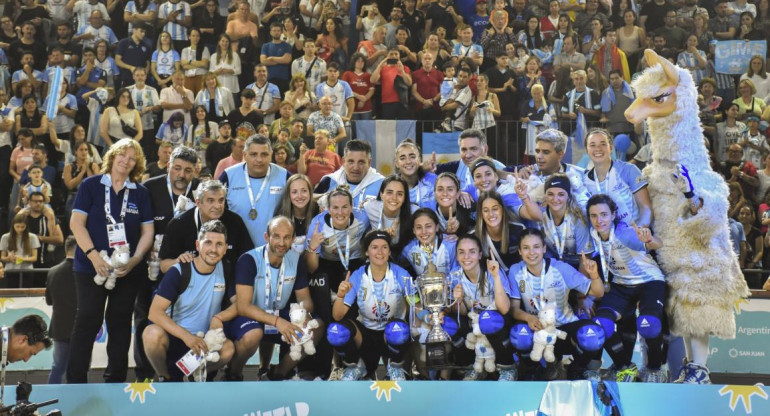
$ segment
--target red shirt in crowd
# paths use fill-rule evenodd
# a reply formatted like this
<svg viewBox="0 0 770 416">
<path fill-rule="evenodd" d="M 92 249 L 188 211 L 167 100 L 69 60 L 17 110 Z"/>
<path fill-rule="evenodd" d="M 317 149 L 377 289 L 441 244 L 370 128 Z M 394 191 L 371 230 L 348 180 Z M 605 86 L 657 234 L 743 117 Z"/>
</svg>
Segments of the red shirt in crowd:
<svg viewBox="0 0 770 416">
<path fill-rule="evenodd" d="M 348 82 L 352 90 L 355 94 L 364 95 L 368 94 L 370 89 L 375 87 L 370 80 L 370 74 L 366 72 L 359 75 L 356 74 L 352 71 L 347 71 L 342 75 L 342 80 Z M 359 113 L 371 111 L 372 107 L 371 99 L 367 100 L 360 108 L 358 99 L 355 99 L 354 113 Z"/>
<path fill-rule="evenodd" d="M 342 160 L 339 155 L 325 148 L 322 154 L 313 149 L 306 152 L 304 157 L 305 159 L 307 174 L 313 186 L 317 185 L 324 176 L 333 172 L 342 167 Z"/>
<path fill-rule="evenodd" d="M 394 85 L 395 79 L 399 72 L 399 67 L 396 65 L 384 65 L 381 69 L 380 73 L 381 77 L 380 81 L 382 88 L 381 97 L 381 101 L 383 104 L 394 103 L 400 103 L 399 97 Z M 406 74 L 410 74 L 410 70 L 407 66 L 402 68 Z"/>
<path fill-rule="evenodd" d="M 444 78 L 443 73 L 434 67 L 430 72 L 426 72 L 423 67 L 413 72 L 412 76 L 413 84 L 416 84 L 416 89 L 420 96 L 426 99 L 437 97 L 439 94 L 441 84 Z M 437 109 L 439 108 L 438 104 L 439 100 L 434 100 L 433 107 Z M 421 103 L 417 103 L 417 109 L 420 110 L 424 109 Z"/>
</svg>

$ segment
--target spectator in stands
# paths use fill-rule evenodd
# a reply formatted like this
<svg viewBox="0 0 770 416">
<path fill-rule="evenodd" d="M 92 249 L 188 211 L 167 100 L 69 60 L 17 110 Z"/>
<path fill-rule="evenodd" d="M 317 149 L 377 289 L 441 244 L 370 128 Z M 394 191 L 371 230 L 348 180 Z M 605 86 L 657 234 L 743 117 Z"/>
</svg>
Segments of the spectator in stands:
<svg viewBox="0 0 770 416">
<path fill-rule="evenodd" d="M 685 0 L 680 8 L 676 10 L 677 18 L 677 25 L 689 33 L 693 32 L 695 25 L 694 20 L 696 15 L 700 15 L 708 19 L 709 13 L 706 9 L 698 5 L 698 0 Z"/>
<path fill-rule="evenodd" d="M 422 67 L 412 73 L 413 82 L 411 88 L 411 92 L 416 113 L 416 118 L 423 120 L 437 120 L 441 117 L 438 103 L 440 98 L 440 88 L 444 78 L 442 72 L 434 66 L 435 59 L 432 53 L 424 51 L 421 56 Z M 505 73 L 509 71 L 505 66 L 501 71 Z"/>
<path fill-rule="evenodd" d="M 511 28 L 506 26 L 507 20 L 507 13 L 503 10 L 496 10 L 491 13 L 490 22 L 491 26 L 484 31 L 478 43 L 482 46 L 484 55 L 491 58 L 499 55 L 505 52 L 507 44 L 516 42 L 516 36 Z"/>
<path fill-rule="evenodd" d="M 66 371 L 67 362 L 69 358 L 69 342 L 76 313 L 77 297 L 74 278 L 72 270 L 75 252 L 77 244 L 74 236 L 70 235 L 64 243 L 66 258 L 47 273 L 47 278 L 45 295 L 47 304 L 52 306 L 51 323 L 49 334 L 54 341 L 53 361 L 47 384 L 61 384 Z"/>
<path fill-rule="evenodd" d="M 243 162 L 243 153 L 245 145 L 245 138 L 238 136 L 234 136 L 232 140 L 231 150 L 230 155 L 220 160 L 216 165 L 216 168 L 214 172 L 214 177 L 220 177 L 223 172 L 230 167 L 242 162 Z M 221 122 L 220 132 L 224 126 L 230 126 L 226 119 L 225 121 Z"/>
<path fill-rule="evenodd" d="M 709 138 L 711 143 L 714 143 L 716 131 L 716 123 L 722 120 L 721 108 L 722 104 L 722 98 L 716 95 L 716 83 L 713 78 L 707 78 L 701 79 L 699 92 L 703 97 L 702 106 L 699 114 L 704 130 L 704 134 Z"/>
<path fill-rule="evenodd" d="M 380 83 L 382 85 L 381 100 L 381 119 L 401 119 L 406 118 L 407 110 L 407 103 L 403 102 L 401 97 L 404 90 L 408 91 L 412 84 L 411 71 L 400 61 L 399 49 L 396 47 L 389 47 L 387 58 L 379 63 L 377 67 L 371 75 L 370 81 L 374 84 Z"/>
<path fill-rule="evenodd" d="M 636 11 L 627 8 L 623 15 L 623 24 L 617 26 L 618 46 L 626 55 L 628 62 L 628 66 L 631 71 L 636 71 L 636 67 L 639 63 L 639 59 L 647 45 L 647 33 L 642 27 L 637 25 Z"/>
<path fill-rule="evenodd" d="M 14 24 L 10 16 L 3 16 L 0 20 L 0 46 L 3 50 L 7 50 L 10 44 L 19 39 L 19 37 L 14 28 Z"/>
<path fill-rule="evenodd" d="M 756 219 L 754 209 L 751 203 L 747 203 L 740 208 L 737 219 L 743 227 L 745 236 L 747 249 L 744 257 L 740 259 L 742 268 L 747 269 L 762 269 L 762 259 L 764 256 L 764 237 L 758 228 L 754 225 Z"/>
<path fill-rule="evenodd" d="M 290 103 L 292 110 L 297 118 L 307 119 L 307 117 L 316 109 L 316 98 L 310 87 L 303 73 L 297 73 L 291 78 L 289 91 L 286 92 L 284 101 Z M 313 44 L 308 44 L 312 47 L 316 46 Z"/>
<path fill-rule="evenodd" d="M 208 72 L 210 61 L 210 52 L 206 46 L 201 42 L 201 29 L 192 27 L 188 31 L 188 36 L 190 40 L 190 46 L 183 49 L 180 58 L 181 67 L 185 70 L 185 87 L 190 89 L 195 94 L 202 90 L 203 86 L 204 77 Z"/>
<path fill-rule="evenodd" d="M 195 100 L 195 104 L 205 106 L 208 119 L 211 121 L 217 122 L 224 119 L 229 113 L 235 109 L 232 91 L 220 85 L 216 74 L 210 72 L 203 75 L 203 87 L 198 93 Z"/>
<path fill-rule="evenodd" d="M 37 251 L 37 258 L 33 265 L 34 268 L 51 268 L 58 262 L 57 247 L 62 245 L 64 240 L 61 228 L 58 220 L 54 215 L 54 211 L 50 209 L 45 209 L 46 198 L 44 194 L 40 192 L 31 192 L 28 197 L 28 207 L 23 210 L 26 215 L 26 224 L 30 234 L 35 235 L 40 244 Z M 36 275 L 34 281 L 34 287 L 40 287 L 44 286 L 44 281 Z"/>
<path fill-rule="evenodd" d="M 193 148 L 198 154 L 201 166 L 206 167 L 204 156 L 207 148 L 211 143 L 217 139 L 218 126 L 216 122 L 209 120 L 205 106 L 200 105 L 196 105 L 193 111 L 194 117 L 193 122 L 187 131 L 187 136 L 185 141 L 187 146 Z"/>
<path fill-rule="evenodd" d="M 490 17 L 488 13 L 488 9 L 487 0 L 474 0 L 475 4 L 474 13 L 466 17 L 467 24 L 473 29 L 473 43 L 479 43 L 487 26 L 490 22 Z"/>
<path fill-rule="evenodd" d="M 608 16 L 599 10 L 599 0 L 586 0 L 585 5 L 585 9 L 576 13 L 574 24 L 574 29 L 579 33 L 585 34 L 589 32 L 591 28 L 590 27 L 591 21 L 595 18 L 600 19 L 604 28 L 608 28 L 609 21 Z"/>
<path fill-rule="evenodd" d="M 68 93 L 69 87 L 69 83 L 67 79 L 63 77 L 60 90 L 57 94 L 50 90 L 42 107 L 47 108 L 48 100 L 56 99 L 58 108 L 56 115 L 52 121 L 52 126 L 55 130 L 58 139 L 65 140 L 69 140 L 70 133 L 75 124 L 75 118 L 78 109 L 77 100 L 74 95 Z"/>
<path fill-rule="evenodd" d="M 373 117 L 373 105 L 372 98 L 375 93 L 375 86 L 371 81 L 371 74 L 366 70 L 367 60 L 363 54 L 359 53 L 354 53 L 351 58 L 351 70 L 346 71 L 342 76 L 342 80 L 348 83 L 351 89 L 355 104 L 352 116 L 353 120 L 371 120 Z"/>
<path fill-rule="evenodd" d="M 455 85 L 448 99 L 441 108 L 442 112 L 449 113 L 449 122 L 442 125 L 445 130 L 452 131 L 462 130 L 467 126 L 468 110 L 473 98 L 473 94 L 468 83 L 471 77 L 471 71 L 466 68 L 460 68 L 457 74 Z"/>
<path fill-rule="evenodd" d="M 590 23 L 590 31 L 579 34 L 582 36 L 581 51 L 586 57 L 586 59 L 590 61 L 592 59 L 593 55 L 603 44 L 604 27 L 601 19 L 592 19 Z"/>
<path fill-rule="evenodd" d="M 234 99 L 236 99 L 235 95 L 240 91 L 238 74 L 240 76 L 242 69 L 239 54 L 233 51 L 230 37 L 226 34 L 222 34 L 219 38 L 215 53 L 211 56 L 209 64 L 209 71 L 216 74 L 220 85 L 230 90 L 234 95 Z"/>
<path fill-rule="evenodd" d="M 315 41 L 307 37 L 303 42 L 303 47 L 304 55 L 294 60 L 291 67 L 292 81 L 290 87 L 294 82 L 294 77 L 301 75 L 305 77 L 306 81 L 306 88 L 313 92 L 315 91 L 317 86 L 322 82 L 322 78 L 326 75 L 326 62 L 316 56 L 316 48 Z"/>
<path fill-rule="evenodd" d="M 163 111 L 162 120 L 168 120 L 173 113 L 179 111 L 184 115 L 184 120 L 186 125 L 191 124 L 191 117 L 190 113 L 194 104 L 194 97 L 192 91 L 184 87 L 184 72 L 178 71 L 171 76 L 172 81 L 171 85 L 161 90 L 160 95 L 160 100 Z"/>
<path fill-rule="evenodd" d="M 188 131 L 190 124 L 186 124 L 182 112 L 176 111 L 161 125 L 156 134 L 156 144 L 167 142 L 171 143 L 174 148 L 184 145 L 188 135 Z"/>
<path fill-rule="evenodd" d="M 138 67 L 134 70 L 133 77 L 135 84 L 127 87 L 130 91 L 133 104 L 136 110 L 140 113 L 143 136 L 141 138 L 142 147 L 147 151 L 146 154 L 148 158 L 152 157 L 153 159 L 156 153 L 154 136 L 155 126 L 155 113 L 162 109 L 161 101 L 157 91 L 153 86 L 146 85 L 147 71 L 144 67 Z"/>
<path fill-rule="evenodd" d="M 761 40 L 765 39 L 764 33 L 760 30 L 755 27 L 754 20 L 754 15 L 750 12 L 744 12 L 740 14 L 740 26 L 736 38 L 746 40 Z"/>
<path fill-rule="evenodd" d="M 739 82 L 738 89 L 738 97 L 732 102 L 738 105 L 738 110 L 739 108 L 737 119 L 743 121 L 751 114 L 758 116 L 762 116 L 766 104 L 764 100 L 756 95 L 757 91 L 752 81 L 748 79 L 743 79 Z"/>
<path fill-rule="evenodd" d="M 319 100 L 320 109 L 312 114 L 307 121 L 307 136 L 314 136 L 314 132 L 321 129 L 326 130 L 330 136 L 330 143 L 335 150 L 338 146 L 347 136 L 344 123 L 341 117 L 332 111 L 333 105 L 331 97 L 327 96 L 323 96 Z"/>
<path fill-rule="evenodd" d="M 281 94 L 278 86 L 268 81 L 268 71 L 266 66 L 260 63 L 254 67 L 254 82 L 245 87 L 254 91 L 255 95 L 255 101 L 252 106 L 257 114 L 264 119 L 264 123 L 268 125 L 275 119 L 275 114 L 280 110 Z"/>
<path fill-rule="evenodd" d="M 290 67 L 292 60 L 291 53 L 292 47 L 286 42 L 281 39 L 282 29 L 282 23 L 271 23 L 269 29 L 271 41 L 263 44 L 260 59 L 260 64 L 266 66 L 268 70 L 268 81 L 277 86 L 280 92 L 283 93 L 289 88 Z"/>
<path fill-rule="evenodd" d="M 119 71 L 114 59 L 111 55 L 110 48 L 106 40 L 101 39 L 96 42 L 95 48 L 96 54 L 95 61 L 95 65 L 105 71 L 107 83 L 106 86 L 114 90 L 115 85 L 114 80 Z"/>
<path fill-rule="evenodd" d="M 747 79 L 751 81 L 756 89 L 755 96 L 762 99 L 767 103 L 770 101 L 770 78 L 767 73 L 765 67 L 765 58 L 759 55 L 754 55 L 750 60 L 746 73 L 742 74 L 740 78 L 741 81 Z"/>
<path fill-rule="evenodd" d="M 107 326 L 110 333 L 109 364 L 105 377 L 106 382 L 124 382 L 127 375 L 128 357 L 131 335 L 131 316 L 140 279 L 146 275 L 147 267 L 143 259 L 151 247 L 153 239 L 153 213 L 147 189 L 138 183 L 146 164 L 139 143 L 131 139 L 122 139 L 113 145 L 106 154 L 102 170 L 105 174 L 95 176 L 84 181 L 79 189 L 70 223 L 70 227 L 78 242 L 79 248 L 76 253 L 73 267 L 77 281 L 78 309 L 71 340 L 71 352 L 67 372 L 68 383 L 86 383 L 92 348 L 96 335 L 104 320 L 106 303 Z M 116 243 L 128 244 L 132 256 L 127 266 L 113 270 L 120 277 L 114 289 L 110 290 L 96 284 L 92 277 L 97 273 L 106 276 L 111 272 L 111 267 L 100 257 L 99 250 L 109 250 Z M 123 233 L 107 232 L 106 224 L 115 224 L 119 221 L 125 226 Z M 124 197 L 135 209 L 122 208 Z"/>
<path fill-rule="evenodd" d="M 591 61 L 592 65 L 596 65 L 599 70 L 599 73 L 603 75 L 607 78 L 612 70 L 620 70 L 623 78 L 627 83 L 631 81 L 629 66 L 625 53 L 617 45 L 617 32 L 612 26 L 605 29 L 603 34 L 604 44 L 598 48 Z"/>
<path fill-rule="evenodd" d="M 531 97 L 531 88 L 536 84 L 541 84 L 545 89 L 546 85 L 545 77 L 542 74 L 542 72 L 539 59 L 533 55 L 527 59 L 525 67 L 525 74 L 518 77 L 517 86 L 518 96 L 521 102 L 529 101 Z"/>
<path fill-rule="evenodd" d="M 744 132 L 742 137 L 739 143 L 744 150 L 744 155 L 743 160 L 750 161 L 757 167 L 764 167 L 764 161 L 765 157 L 770 151 L 770 147 L 767 142 L 765 135 L 759 131 L 759 117 L 755 115 L 748 115 L 746 122 L 748 126 L 748 130 Z"/>
<path fill-rule="evenodd" d="M 253 89 L 245 89 L 240 93 L 241 97 L 241 106 L 231 111 L 227 116 L 233 129 L 235 137 L 240 137 L 245 140 L 249 137 L 257 133 L 257 127 L 264 122 L 263 118 L 253 107 L 255 103 L 256 95 Z M 266 78 L 266 70 L 265 75 Z"/>
<path fill-rule="evenodd" d="M 12 88 L 15 88 L 19 81 L 26 79 L 30 81 L 34 89 L 35 94 L 39 97 L 43 95 L 42 92 L 46 91 L 45 87 L 46 83 L 45 74 L 42 72 L 35 69 L 34 57 L 32 53 L 28 51 L 22 53 L 20 64 L 22 68 L 12 73 L 11 84 Z"/>
<path fill-rule="evenodd" d="M 766 214 L 766 212 L 770 211 L 770 193 L 768 193 L 768 189 L 770 189 L 770 162 L 770 154 L 766 154 L 764 160 L 764 168 L 758 171 L 759 186 L 754 199 L 759 202 L 759 208 L 758 213 L 760 220 L 761 232 L 766 233 L 770 225 L 770 214 Z"/>
<path fill-rule="evenodd" d="M 742 147 L 737 142 L 729 146 L 727 153 L 727 159 L 720 166 L 720 173 L 730 182 L 738 183 L 741 187 L 741 193 L 747 200 L 756 193 L 759 183 L 757 175 L 757 167 L 750 161 L 743 160 L 743 156 L 744 152 Z M 734 211 L 732 217 L 737 218 L 738 211 Z"/>
<path fill-rule="evenodd" d="M 147 168 L 141 180 L 145 181 L 149 178 L 167 174 L 170 157 L 173 150 L 173 146 L 170 142 L 164 141 L 158 145 L 157 156 L 157 160 L 147 165 Z"/>
<path fill-rule="evenodd" d="M 104 14 L 98 10 L 93 10 L 90 15 L 88 25 L 79 29 L 77 33 L 73 37 L 73 41 L 79 41 L 83 48 L 95 48 L 98 41 L 101 40 L 107 41 L 113 47 L 119 40 L 111 28 L 105 24 Z"/>
<path fill-rule="evenodd" d="M 98 173 L 99 169 L 98 164 L 93 161 L 92 147 L 87 141 L 80 141 L 74 149 L 75 156 L 75 160 L 67 163 L 64 167 L 63 176 L 63 181 L 68 190 L 68 194 L 65 206 L 65 218 L 69 218 L 71 213 L 77 191 L 83 180 Z M 80 125 L 74 128 L 79 128 L 83 135 L 86 133 Z"/>
<path fill-rule="evenodd" d="M 708 64 L 706 54 L 704 51 L 697 49 L 698 45 L 698 37 L 694 34 L 690 34 L 687 38 L 684 50 L 678 54 L 677 63 L 680 67 L 689 70 L 696 84 L 700 84 L 701 81 L 706 75 Z"/>
<path fill-rule="evenodd" d="M 770 35 L 770 1 L 766 0 L 760 0 L 757 4 L 757 13 L 755 17 L 755 23 L 758 29 L 762 31 L 766 36 Z"/>
<path fill-rule="evenodd" d="M 599 93 L 591 89 L 586 86 L 586 71 L 579 70 L 572 73 L 572 80 L 575 88 L 569 91 L 566 96 L 566 105 L 562 105 L 561 110 L 561 116 L 564 121 L 570 121 L 575 122 L 578 118 L 578 114 L 584 114 L 587 124 L 598 121 L 601 113 L 601 106 Z M 575 126 L 572 122 L 567 126 L 562 126 L 567 134 L 570 135 Z"/>
<path fill-rule="evenodd" d="M 738 16 L 734 15 L 729 12 L 728 4 L 727 0 L 717 0 L 715 7 L 716 7 L 717 16 L 709 19 L 709 29 L 713 34 L 714 38 L 718 40 L 730 40 L 735 38 L 739 25 L 739 21 Z"/>
<path fill-rule="evenodd" d="M 158 8 L 154 1 L 148 0 L 131 0 L 126 3 L 123 13 L 123 19 L 125 23 L 128 23 L 128 32 L 132 33 L 134 28 L 140 25 L 149 25 L 154 23 L 157 15 Z"/>
<path fill-rule="evenodd" d="M 602 116 L 599 121 L 606 124 L 607 130 L 615 136 L 621 134 L 625 134 L 632 138 L 634 132 L 634 126 L 627 121 L 624 114 L 625 110 L 632 104 L 635 98 L 634 94 L 629 85 L 623 78 L 619 70 L 613 69 L 610 73 L 609 86 L 602 93 L 601 98 Z"/>
<path fill-rule="evenodd" d="M 174 49 L 179 53 L 185 47 L 189 45 L 189 40 L 186 29 L 192 25 L 192 16 L 190 4 L 183 0 L 171 0 L 159 6 L 157 26 L 170 34 L 174 45 Z"/>
<path fill-rule="evenodd" d="M 335 62 L 327 64 L 326 81 L 317 87 L 315 92 L 318 99 L 324 96 L 328 96 L 332 97 L 333 107 L 333 111 L 339 115 L 346 124 L 350 121 L 356 105 L 352 90 L 350 86 L 347 82 L 340 80 L 339 65 Z"/>
<path fill-rule="evenodd" d="M 561 11 L 560 3 L 559 0 L 550 0 L 548 3 L 548 13 L 540 18 L 540 30 L 545 40 L 549 40 L 555 36 L 558 29 L 558 22 Z"/>
<path fill-rule="evenodd" d="M 129 85 L 132 79 L 135 68 L 142 68 L 146 70 L 148 64 L 152 59 L 152 50 L 146 37 L 146 33 L 149 26 L 143 23 L 139 23 L 134 26 L 130 37 L 123 39 L 119 42 L 116 50 L 115 61 L 120 70 L 119 77 L 121 81 L 120 85 Z"/>
<path fill-rule="evenodd" d="M 679 52 L 686 48 L 685 41 L 686 43 L 688 34 L 683 28 L 677 26 L 677 15 L 675 10 L 669 9 L 665 15 L 665 22 L 664 26 L 655 29 L 655 34 L 665 37 L 667 47 L 678 53 Z"/>
<path fill-rule="evenodd" d="M 52 144 L 48 135 L 48 120 L 41 112 L 35 95 L 26 95 L 23 100 L 23 107 L 16 112 L 15 121 L 15 131 L 18 135 L 21 128 L 28 128 L 33 133 L 37 142 L 45 144 L 47 148 L 53 148 Z"/>
<path fill-rule="evenodd" d="M 574 86 L 572 82 L 571 73 L 573 69 L 563 65 L 555 74 L 555 79 L 549 86 L 547 96 L 547 100 L 550 105 L 553 105 L 556 114 L 559 119 L 562 119 L 561 110 L 562 106 L 566 103 L 566 93 L 574 88 Z"/>
<path fill-rule="evenodd" d="M 666 14 L 669 10 L 673 10 L 674 6 L 670 5 L 666 0 L 654 0 L 643 5 L 640 12 L 640 19 L 639 17 L 640 25 L 649 33 L 655 31 L 666 23 L 665 21 Z"/>
<path fill-rule="evenodd" d="M 722 162 L 726 161 L 728 156 L 728 148 L 733 144 L 737 144 L 740 139 L 742 133 L 746 127 L 744 123 L 737 121 L 738 109 L 738 105 L 734 103 L 729 103 L 725 112 L 725 120 L 716 125 L 716 139 L 713 146 L 717 161 Z"/>
<path fill-rule="evenodd" d="M 82 96 L 86 93 L 93 91 L 106 85 L 106 73 L 100 68 L 95 65 L 96 54 L 95 50 L 88 48 L 83 48 L 83 59 L 84 65 L 75 71 L 75 76 L 77 89 L 76 96 L 78 100 L 78 118 L 87 120 L 89 111 L 85 100 Z"/>
<path fill-rule="evenodd" d="M 132 138 L 138 142 L 142 141 L 143 135 L 142 123 L 140 114 L 135 108 L 132 99 L 130 90 L 123 88 L 116 93 L 115 105 L 111 106 L 104 110 L 103 116 L 100 120 L 100 134 L 103 140 L 110 146 L 115 142 L 121 138 L 128 137 Z M 135 130 L 132 135 L 126 131 L 127 127 Z"/>
<path fill-rule="evenodd" d="M 56 40 L 51 45 L 51 49 L 58 47 L 63 51 L 66 65 L 75 68 L 79 67 L 81 63 L 82 47 L 72 39 L 73 31 L 71 23 L 66 22 L 56 24 Z"/>
<path fill-rule="evenodd" d="M 219 6 L 217 0 L 206 0 L 204 7 L 196 8 L 193 14 L 193 26 L 199 28 L 201 32 L 201 43 L 211 51 L 215 49 L 218 38 L 225 31 L 227 24 L 225 17 L 219 14 Z"/>
<path fill-rule="evenodd" d="M 694 29 L 691 33 L 695 34 L 698 38 L 698 49 L 701 50 L 708 51 L 710 42 L 714 39 L 713 34 L 709 29 L 708 24 L 708 18 L 700 14 L 696 14 L 693 20 L 694 22 Z"/>
<path fill-rule="evenodd" d="M 281 102 L 279 111 L 280 117 L 274 120 L 269 127 L 269 137 L 274 141 L 277 139 L 279 131 L 283 129 L 287 129 L 287 139 L 288 137 L 288 130 L 291 126 L 294 119 L 294 109 L 293 104 L 288 101 Z"/>
<path fill-rule="evenodd" d="M 34 55 L 35 69 L 42 70 L 45 66 L 47 55 L 47 51 L 43 42 L 37 41 L 35 37 L 36 31 L 35 26 L 30 22 L 25 22 L 21 24 L 21 36 L 9 45 L 6 52 L 11 64 L 10 70 L 15 71 L 21 69 L 21 58 L 24 52 L 30 52 Z"/>
<path fill-rule="evenodd" d="M 496 118 L 501 116 L 500 103 L 497 95 L 489 90 L 489 78 L 484 74 L 479 74 L 477 81 L 477 93 L 473 99 L 469 112 L 471 117 L 473 117 L 473 123 L 471 128 L 482 131 L 490 141 L 497 143 L 497 137 Z"/>
<path fill-rule="evenodd" d="M 356 25 L 356 29 L 361 32 L 363 41 L 372 39 L 376 27 L 384 25 L 387 23 L 385 19 L 379 11 L 378 5 L 374 1 L 370 0 L 361 8 L 361 13 L 357 16 Z"/>
<path fill-rule="evenodd" d="M 225 119 L 218 123 L 218 130 L 216 139 L 207 147 L 205 157 L 206 165 L 213 173 L 220 161 L 230 155 L 233 144 L 233 139 L 231 135 L 232 131 L 229 121 Z"/>
<path fill-rule="evenodd" d="M 476 66 L 481 66 L 484 59 L 484 51 L 481 45 L 473 42 L 473 28 L 464 24 L 458 27 L 459 37 L 459 42 L 455 44 L 451 54 L 454 62 L 458 64 L 460 60 L 468 57 L 472 59 Z"/>
<path fill-rule="evenodd" d="M 425 38 L 427 39 L 432 30 L 437 30 L 438 27 L 443 27 L 447 33 L 454 33 L 455 29 L 455 26 L 461 24 L 463 20 L 463 17 L 457 13 L 454 6 L 450 4 L 448 0 L 441 0 L 430 4 L 426 12 L 424 34 Z"/>
<path fill-rule="evenodd" d="M 729 208 L 728 213 L 728 217 L 733 220 L 737 221 L 738 215 L 742 207 L 746 206 L 748 202 L 743 193 L 742 187 L 736 182 L 728 182 L 729 191 L 728 198 Z"/>
<path fill-rule="evenodd" d="M 371 39 L 360 42 L 358 46 L 358 53 L 362 54 L 366 59 L 367 72 L 371 73 L 387 55 L 388 48 L 385 42 L 387 31 L 386 27 L 384 25 L 374 28 Z"/>
<path fill-rule="evenodd" d="M 19 212 L 13 217 L 12 224 L 12 230 L 8 233 L 4 234 L 0 239 L 0 261 L 4 262 L 4 267 L 6 271 L 32 269 L 34 264 L 37 260 L 40 243 L 36 235 L 31 233 L 27 225 L 27 212 Z"/>
<path fill-rule="evenodd" d="M 328 18 L 324 20 L 324 24 L 322 29 L 316 40 L 316 44 L 318 47 L 318 57 L 326 61 L 327 65 L 333 61 L 343 66 L 346 62 L 346 53 L 348 40 L 343 33 L 341 20 L 337 18 Z"/>
<path fill-rule="evenodd" d="M 733 75 L 720 73 L 716 71 L 715 58 L 716 40 L 712 40 L 709 44 L 709 51 L 708 55 L 709 61 L 709 75 L 715 79 L 717 87 L 717 95 L 723 98 L 723 103 L 731 103 L 735 97 L 735 81 Z"/>
<path fill-rule="evenodd" d="M 560 67 L 567 67 L 573 70 L 578 70 L 585 69 L 586 61 L 585 55 L 576 50 L 577 42 L 577 38 L 573 36 L 565 36 L 563 40 L 561 53 L 557 54 L 554 58 L 553 63 L 553 73 L 558 73 Z"/>
<path fill-rule="evenodd" d="M 567 36 L 582 36 L 573 29 L 572 22 L 571 18 L 566 14 L 562 13 L 559 17 L 557 29 L 556 33 L 554 35 L 554 39 L 563 39 Z M 581 37 L 577 39 L 582 39 Z"/>
</svg>

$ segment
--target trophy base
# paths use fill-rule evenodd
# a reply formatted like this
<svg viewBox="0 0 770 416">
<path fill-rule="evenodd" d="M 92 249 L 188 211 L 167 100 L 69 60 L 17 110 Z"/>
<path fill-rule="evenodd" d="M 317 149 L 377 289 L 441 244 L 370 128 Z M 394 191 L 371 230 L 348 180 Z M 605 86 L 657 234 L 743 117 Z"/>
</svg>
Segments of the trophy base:
<svg viewBox="0 0 770 416">
<path fill-rule="evenodd" d="M 427 367 L 432 368 L 452 367 L 454 364 L 453 350 L 451 342 L 433 342 L 425 344 L 426 348 L 426 363 Z"/>
</svg>

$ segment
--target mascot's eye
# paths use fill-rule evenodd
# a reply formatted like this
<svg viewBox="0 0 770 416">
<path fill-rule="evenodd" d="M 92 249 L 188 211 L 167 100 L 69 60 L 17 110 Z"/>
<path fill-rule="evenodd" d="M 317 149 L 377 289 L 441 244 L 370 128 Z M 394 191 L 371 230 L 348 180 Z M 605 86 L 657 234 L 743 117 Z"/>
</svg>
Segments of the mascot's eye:
<svg viewBox="0 0 770 416">
<path fill-rule="evenodd" d="M 653 101 L 658 104 L 661 104 L 667 101 L 667 100 L 671 95 L 671 93 L 665 93 L 652 98 Z"/>
</svg>

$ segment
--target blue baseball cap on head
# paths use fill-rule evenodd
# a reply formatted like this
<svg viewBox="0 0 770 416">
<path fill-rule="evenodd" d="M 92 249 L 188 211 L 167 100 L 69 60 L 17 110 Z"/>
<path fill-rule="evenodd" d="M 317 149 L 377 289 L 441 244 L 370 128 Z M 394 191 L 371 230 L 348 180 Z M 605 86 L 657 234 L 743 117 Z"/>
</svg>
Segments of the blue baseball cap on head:
<svg viewBox="0 0 770 416">
<path fill-rule="evenodd" d="M 500 331 L 504 326 L 504 319 L 502 315 L 497 311 L 491 310 L 483 310 L 479 315 L 479 328 L 483 334 L 488 335 L 494 334 Z"/>
<path fill-rule="evenodd" d="M 349 329 L 345 326 L 337 322 L 333 322 L 335 323 L 331 323 L 327 329 L 327 339 L 330 345 L 337 347 L 343 346 L 349 341 L 351 337 L 351 333 Z"/>
<path fill-rule="evenodd" d="M 442 325 L 441 325 L 444 330 L 448 333 L 450 337 L 454 337 L 454 336 L 457 332 L 459 328 L 457 321 L 455 321 L 452 317 L 448 316 L 444 316 Z"/>
<path fill-rule="evenodd" d="M 385 339 L 388 344 L 397 346 L 402 345 L 407 342 L 410 336 L 410 332 L 409 327 L 406 323 L 399 321 L 390 321 L 386 326 L 384 331 Z"/>
<path fill-rule="evenodd" d="M 522 351 L 526 351 L 530 350 L 533 346 L 533 333 L 527 324 L 521 323 L 514 325 L 511 330 L 509 335 L 509 339 L 513 347 L 517 350 Z"/>
</svg>

